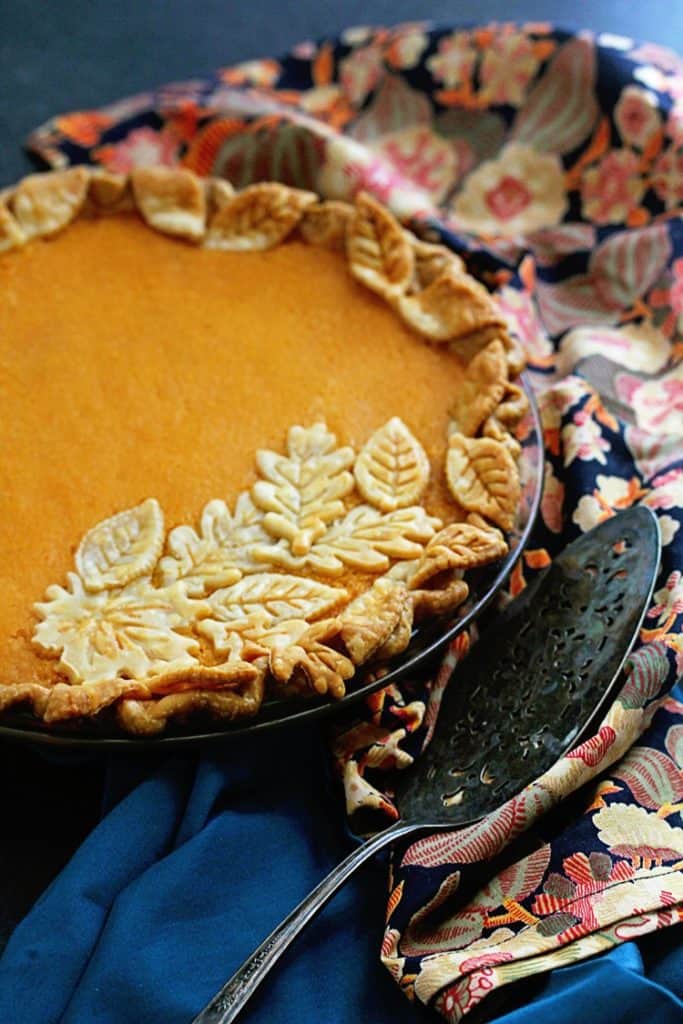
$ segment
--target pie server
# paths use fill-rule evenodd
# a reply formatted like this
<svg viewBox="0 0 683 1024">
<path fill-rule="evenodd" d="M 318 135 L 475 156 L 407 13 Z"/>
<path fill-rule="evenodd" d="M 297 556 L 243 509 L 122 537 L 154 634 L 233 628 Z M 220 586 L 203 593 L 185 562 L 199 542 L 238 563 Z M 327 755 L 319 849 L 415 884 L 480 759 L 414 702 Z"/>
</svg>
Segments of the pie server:
<svg viewBox="0 0 683 1024">
<path fill-rule="evenodd" d="M 621 669 L 636 639 L 651 598 L 661 552 L 657 522 L 650 509 L 639 505 L 610 518 L 568 546 L 493 622 L 457 670 L 444 695 L 432 741 L 411 768 L 400 774 L 396 797 L 401 819 L 357 848 L 331 872 L 265 940 L 197 1017 L 192 1024 L 229 1024 L 235 1017 L 289 944 L 359 866 L 383 847 L 407 833 L 457 829 L 474 823 L 516 795 L 577 744 L 588 738 L 619 689 Z"/>
</svg>

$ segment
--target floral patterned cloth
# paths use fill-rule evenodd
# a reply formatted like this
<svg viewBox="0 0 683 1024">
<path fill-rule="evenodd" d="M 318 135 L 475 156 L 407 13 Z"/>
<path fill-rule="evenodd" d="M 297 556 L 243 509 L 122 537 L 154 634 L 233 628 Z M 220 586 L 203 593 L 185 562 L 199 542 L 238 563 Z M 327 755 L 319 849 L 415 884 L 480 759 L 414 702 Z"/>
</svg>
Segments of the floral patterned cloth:
<svg viewBox="0 0 683 1024">
<path fill-rule="evenodd" d="M 542 415 L 547 473 L 540 518 L 510 585 L 513 595 L 575 535 L 636 502 L 646 503 L 658 516 L 663 545 L 661 576 L 622 690 L 595 735 L 513 800 L 476 826 L 403 844 L 394 857 L 382 960 L 408 997 L 433 1005 L 448 1021 L 458 1021 L 490 993 L 520 978 L 575 961 L 683 919 L 683 704 L 667 694 L 683 667 L 683 64 L 668 50 L 615 36 L 568 35 L 541 23 L 435 31 L 417 22 L 392 29 L 352 29 L 335 40 L 301 44 L 283 60 L 259 60 L 220 70 L 212 79 L 172 84 L 99 110 L 59 115 L 32 135 L 28 145 L 54 167 L 88 160 L 122 172 L 143 164 L 176 164 L 229 178 L 236 185 L 274 178 L 342 199 L 369 189 L 425 235 L 439 237 L 459 250 L 492 288 L 526 352 Z M 411 764 L 429 738 L 441 693 L 472 638 L 460 636 L 434 679 L 388 688 L 369 699 L 360 718 L 337 726 L 333 738 L 334 759 L 344 780 L 351 825 L 358 830 L 397 817 L 391 798 L 391 772 Z"/>
</svg>

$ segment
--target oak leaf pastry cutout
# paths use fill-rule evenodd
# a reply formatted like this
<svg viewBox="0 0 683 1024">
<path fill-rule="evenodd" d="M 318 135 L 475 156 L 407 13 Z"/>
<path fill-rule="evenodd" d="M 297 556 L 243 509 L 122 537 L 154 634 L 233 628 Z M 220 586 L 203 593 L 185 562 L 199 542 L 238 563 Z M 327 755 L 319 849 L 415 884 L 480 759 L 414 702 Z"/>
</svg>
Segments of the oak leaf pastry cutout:
<svg viewBox="0 0 683 1024">
<path fill-rule="evenodd" d="M 152 229 L 204 248 L 261 252 L 287 241 L 338 250 L 342 270 L 381 298 L 422 340 L 435 341 L 456 354 L 460 367 L 452 403 L 445 471 L 454 519 L 432 516 L 430 477 L 442 472 L 403 420 L 395 415 L 353 446 L 340 443 L 324 422 L 290 428 L 283 451 L 256 452 L 256 481 L 228 503 L 220 495 L 205 503 L 197 521 L 166 525 L 160 504 L 152 497 L 107 517 L 89 529 L 74 552 L 74 571 L 50 587 L 35 606 L 37 617 L 31 643 L 40 660 L 43 683 L 29 680 L 0 687 L 0 710 L 23 700 L 47 723 L 93 715 L 110 706 L 121 728 L 138 735 L 157 735 L 171 722 L 199 714 L 224 722 L 256 714 L 265 696 L 328 694 L 340 699 L 348 682 L 367 661 L 388 659 L 407 649 L 415 622 L 453 613 L 469 594 L 464 572 L 504 555 L 508 545 L 499 530 L 511 527 L 519 498 L 517 424 L 527 408 L 526 396 L 513 379 L 524 364 L 521 350 L 507 332 L 493 295 L 467 274 L 461 259 L 446 247 L 419 239 L 372 197 L 361 193 L 352 204 L 332 201 L 277 183 L 260 183 L 236 192 L 228 182 L 201 178 L 182 168 L 142 168 L 129 175 L 82 167 L 30 177 L 0 194 L 0 252 L 21 246 L 35 236 L 51 236 L 77 219 L 106 218 L 133 211 Z"/>
<path fill-rule="evenodd" d="M 56 584 L 48 588 L 45 601 L 37 603 L 35 608 L 42 621 L 35 627 L 34 644 L 45 653 L 59 656 L 59 665 L 74 683 L 104 682 L 118 677 L 139 679 L 197 664 L 198 643 L 195 637 L 178 631 L 189 624 L 196 616 L 197 608 L 180 587 L 153 588 L 147 580 L 137 580 L 121 588 L 89 594 L 78 575 L 70 573 L 66 589 Z"/>
<path fill-rule="evenodd" d="M 297 642 L 272 653 L 270 663 L 272 673 L 279 683 L 284 694 L 300 694 L 312 690 L 321 695 L 327 694 L 338 699 L 345 695 L 345 683 L 354 676 L 355 668 L 351 659 L 328 643 L 338 637 L 341 625 L 337 619 L 328 619 L 309 627 L 299 638 Z"/>
<path fill-rule="evenodd" d="M 315 541 L 324 536 L 328 525 L 344 512 L 343 498 L 349 494 L 354 486 L 352 474 L 348 471 L 353 465 L 355 454 L 350 447 L 336 448 L 336 438 L 321 422 L 308 430 L 298 427 L 291 427 L 288 438 L 288 455 L 284 457 L 267 449 L 257 452 L 258 469 L 263 479 L 252 487 L 253 502 L 265 512 L 262 525 L 272 537 L 285 539 L 294 556 L 304 556 L 310 551 Z"/>
<path fill-rule="evenodd" d="M 177 526 L 169 533 L 166 544 L 167 553 L 159 562 L 157 572 L 162 582 L 168 584 L 182 579 L 188 593 L 198 597 L 217 588 L 229 586 L 241 578 L 243 572 L 255 571 L 263 567 L 252 558 L 253 546 L 270 539 L 262 524 L 263 516 L 246 492 L 238 497 L 232 516 L 224 500 L 214 499 L 203 508 L 198 531 L 190 525 Z"/>
</svg>

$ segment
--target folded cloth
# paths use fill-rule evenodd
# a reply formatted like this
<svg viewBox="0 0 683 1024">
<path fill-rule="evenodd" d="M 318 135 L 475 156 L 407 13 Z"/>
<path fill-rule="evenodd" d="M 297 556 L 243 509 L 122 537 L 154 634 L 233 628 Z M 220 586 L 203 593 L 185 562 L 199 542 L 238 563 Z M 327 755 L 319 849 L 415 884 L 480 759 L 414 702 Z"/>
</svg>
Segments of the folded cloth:
<svg viewBox="0 0 683 1024">
<path fill-rule="evenodd" d="M 13 935 L 0 964 L 0 1021 L 26 1024 L 187 1024 L 227 977 L 273 927 L 349 848 L 324 771 L 324 749 L 317 731 L 300 729 L 235 745 L 220 756 L 169 761 L 152 772 L 142 763 L 139 774 L 149 773 L 102 821 Z M 364 868 L 300 937 L 244 1012 L 244 1024 L 297 1024 L 308 1021 L 410 1024 L 439 1018 L 406 1000 L 377 963 L 385 900 L 386 864 L 377 862 Z M 503 1015 L 498 1023 L 523 1024 L 546 1010 L 558 1024 L 585 1019 L 597 1024 L 649 1018 L 662 1024 L 683 1019 L 683 973 L 680 959 L 665 950 L 648 951 L 647 942 L 614 946 L 647 927 L 647 912 L 637 922 L 610 936 L 608 955 L 540 976 L 541 983 L 518 982 L 510 995 L 520 1007 Z M 575 851 L 583 848 L 580 819 L 563 839 L 546 872 L 546 890 L 563 891 L 572 916 L 591 914 L 591 898 L 570 898 L 571 880 L 581 873 Z M 656 717 L 644 743 L 658 743 L 683 708 L 672 703 Z M 479 949 L 478 987 L 485 992 L 490 975 L 484 949 Z M 551 870 L 564 850 L 573 850 L 578 869 Z M 669 864 L 659 872 L 662 889 L 670 890 L 676 870 Z M 442 993 L 439 1008 L 447 1011 L 454 994 Z M 662 905 L 661 925 L 678 910 Z M 659 826 L 681 833 L 653 815 Z M 598 875 L 606 871 L 592 853 Z M 561 962 L 572 963 L 572 946 Z M 524 960 L 513 965 L 523 975 Z M 517 893 L 524 908 L 532 903 Z"/>
<path fill-rule="evenodd" d="M 391 863 L 386 929 L 379 934 L 383 866 L 369 866 L 298 943 L 244 1019 L 415 1020 L 435 1010 L 451 1022 L 473 1012 L 520 1023 L 547 1011 L 558 1021 L 683 1020 L 683 958 L 674 953 L 683 906 L 683 703 L 670 689 L 683 668 L 683 343 L 683 64 L 672 52 L 613 36 L 570 35 L 541 24 L 434 30 L 415 23 L 390 30 L 352 29 L 337 40 L 303 44 L 283 60 L 252 61 L 205 80 L 169 85 L 102 110 L 62 114 L 34 133 L 29 145 L 54 166 L 88 160 L 122 172 L 144 162 L 168 163 L 229 177 L 237 185 L 274 177 L 342 199 L 370 189 L 426 235 L 437 235 L 459 250 L 490 286 L 526 354 L 543 419 L 546 471 L 541 517 L 509 589 L 514 595 L 576 534 L 637 501 L 657 513 L 663 541 L 662 576 L 621 692 L 593 737 L 514 800 L 468 832 L 421 838 L 397 850 Z M 311 731 L 234 747 L 221 758 L 164 765 L 135 789 L 105 819 L 16 932 L 0 964 L 0 1020 L 37 1021 L 187 1021 L 250 950 L 342 853 L 345 842 L 330 823 L 342 818 L 320 780 L 325 758 Z M 469 640 L 460 637 L 435 678 L 387 689 L 368 701 L 359 722 L 343 721 L 332 738 L 333 759 L 344 782 L 351 830 L 371 812 L 391 819 L 390 772 L 412 762 L 429 736 L 441 693 Z M 397 987 L 375 965 L 380 941 L 383 960 Z"/>
</svg>

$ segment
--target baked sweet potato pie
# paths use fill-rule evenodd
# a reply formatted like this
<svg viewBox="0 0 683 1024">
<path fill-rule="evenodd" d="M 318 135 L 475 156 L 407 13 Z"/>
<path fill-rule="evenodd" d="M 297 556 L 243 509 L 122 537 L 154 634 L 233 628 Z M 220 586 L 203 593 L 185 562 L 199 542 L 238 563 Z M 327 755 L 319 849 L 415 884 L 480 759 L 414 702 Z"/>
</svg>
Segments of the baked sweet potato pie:
<svg viewBox="0 0 683 1024">
<path fill-rule="evenodd" d="M 142 169 L 127 177 L 81 167 L 29 177 L 0 195 L 0 377 L 2 385 L 0 523 L 0 710 L 23 702 L 48 724 L 100 714 L 106 708 L 130 734 L 158 734 L 172 718 L 199 714 L 228 720 L 257 714 L 265 694 L 342 696 L 360 665 L 404 651 L 414 623 L 453 612 L 467 597 L 466 570 L 501 558 L 519 501 L 518 445 L 512 434 L 527 404 L 516 378 L 523 363 L 491 296 L 448 248 L 420 241 L 369 195 L 347 205 L 274 183 L 255 184 L 237 193 L 224 181 L 199 179 L 186 170 Z"/>
</svg>

